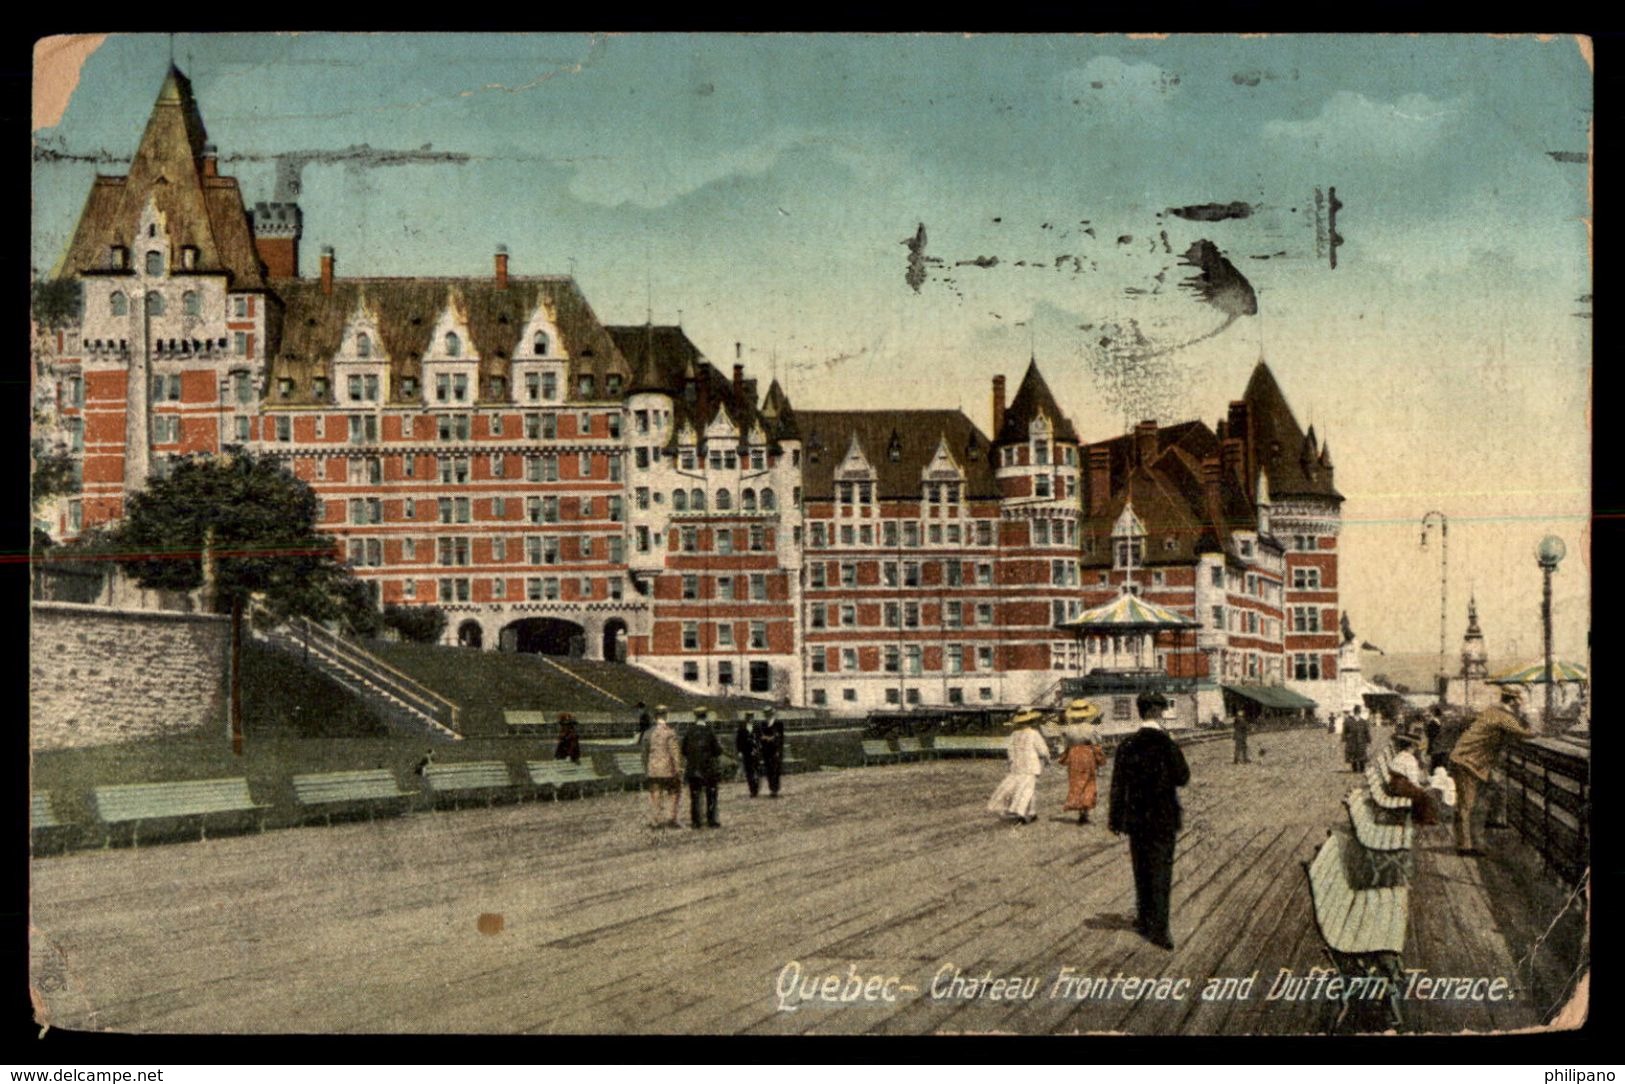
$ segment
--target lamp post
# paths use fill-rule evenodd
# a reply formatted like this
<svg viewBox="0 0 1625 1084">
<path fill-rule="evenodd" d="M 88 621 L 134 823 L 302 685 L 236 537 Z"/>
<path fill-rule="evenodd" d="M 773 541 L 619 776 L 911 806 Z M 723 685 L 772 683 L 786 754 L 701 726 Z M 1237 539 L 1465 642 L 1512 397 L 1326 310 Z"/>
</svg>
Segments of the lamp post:
<svg viewBox="0 0 1625 1084">
<path fill-rule="evenodd" d="M 1437 519 L 1441 541 L 1441 594 L 1439 658 L 1438 673 L 1441 680 L 1445 672 L 1444 662 L 1446 650 L 1448 551 L 1448 520 L 1444 513 L 1437 511 L 1430 511 L 1422 517 L 1421 547 L 1425 549 L 1427 545 L 1428 533 L 1433 521 Z"/>
<path fill-rule="evenodd" d="M 1545 707 L 1544 725 L 1549 726 L 1554 713 L 1553 670 L 1552 606 L 1551 579 L 1559 564 L 1566 555 L 1566 546 L 1562 539 L 1554 535 L 1548 535 L 1541 540 L 1536 550 L 1537 561 L 1543 573 L 1542 619 L 1543 623 L 1544 653 Z"/>
</svg>

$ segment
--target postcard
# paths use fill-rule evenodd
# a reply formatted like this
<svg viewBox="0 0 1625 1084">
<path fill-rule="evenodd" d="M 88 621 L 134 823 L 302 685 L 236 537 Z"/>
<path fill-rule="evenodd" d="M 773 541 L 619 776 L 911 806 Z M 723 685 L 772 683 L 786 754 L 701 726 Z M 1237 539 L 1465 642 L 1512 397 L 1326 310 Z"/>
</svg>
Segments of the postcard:
<svg viewBox="0 0 1625 1084">
<path fill-rule="evenodd" d="M 1590 1006 L 1591 42 L 1571 35 L 180 34 L 64 35 L 36 44 L 33 139 L 30 993 L 41 1028 L 139 1034 L 1482 1034 L 1578 1028 Z"/>
</svg>

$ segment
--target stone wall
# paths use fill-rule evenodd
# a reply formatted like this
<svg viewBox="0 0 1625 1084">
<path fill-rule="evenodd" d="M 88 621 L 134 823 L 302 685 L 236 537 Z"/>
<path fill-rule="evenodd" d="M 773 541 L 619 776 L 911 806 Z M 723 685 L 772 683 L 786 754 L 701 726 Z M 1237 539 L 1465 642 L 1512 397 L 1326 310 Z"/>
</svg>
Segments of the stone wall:
<svg viewBox="0 0 1625 1084">
<path fill-rule="evenodd" d="M 230 655 L 230 618 L 222 616 L 124 609 L 56 602 L 33 602 L 31 610 L 30 650 L 31 748 L 46 749 L 112 744 L 147 738 L 217 731 L 225 742 Z"/>
</svg>

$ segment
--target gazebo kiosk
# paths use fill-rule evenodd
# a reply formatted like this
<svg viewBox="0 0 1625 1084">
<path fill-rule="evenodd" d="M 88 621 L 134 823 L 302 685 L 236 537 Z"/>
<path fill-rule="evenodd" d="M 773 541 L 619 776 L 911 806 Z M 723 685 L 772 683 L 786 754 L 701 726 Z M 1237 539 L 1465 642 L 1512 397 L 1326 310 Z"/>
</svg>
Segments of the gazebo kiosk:
<svg viewBox="0 0 1625 1084">
<path fill-rule="evenodd" d="M 1080 641 L 1081 674 L 1061 680 L 1059 689 L 1064 700 L 1083 696 L 1099 703 L 1108 729 L 1126 729 L 1138 725 L 1134 701 L 1141 691 L 1162 691 L 1172 703 L 1176 712 L 1175 726 L 1192 727 L 1198 722 L 1195 696 L 1198 654 L 1172 655 L 1175 673 L 1158 663 L 1156 651 L 1159 635 L 1173 638 L 1169 646 L 1176 649 L 1187 632 L 1193 639 L 1200 622 L 1127 591 L 1111 601 L 1056 626 L 1076 633 Z"/>
</svg>

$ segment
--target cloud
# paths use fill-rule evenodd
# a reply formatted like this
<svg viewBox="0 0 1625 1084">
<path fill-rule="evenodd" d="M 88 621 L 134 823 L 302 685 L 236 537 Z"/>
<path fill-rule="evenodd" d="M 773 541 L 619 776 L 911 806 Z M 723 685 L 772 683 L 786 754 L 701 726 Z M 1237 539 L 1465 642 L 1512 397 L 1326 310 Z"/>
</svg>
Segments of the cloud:
<svg viewBox="0 0 1625 1084">
<path fill-rule="evenodd" d="M 1389 158 L 1399 155 L 1418 155 L 1428 152 L 1454 118 L 1463 112 L 1461 100 L 1439 101 L 1422 94 L 1409 94 L 1390 102 L 1369 98 L 1356 92 L 1341 91 L 1333 95 L 1317 116 L 1303 121 L 1273 120 L 1265 123 L 1261 134 L 1266 141 L 1305 142 L 1332 157 L 1367 155 Z"/>
</svg>

